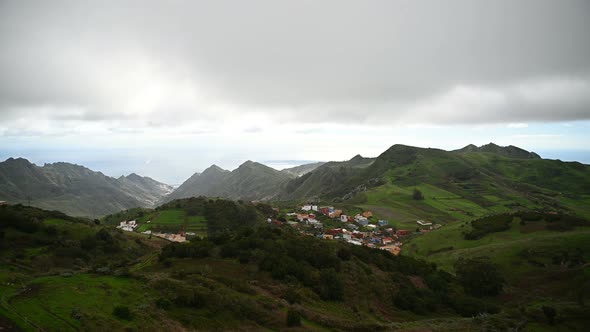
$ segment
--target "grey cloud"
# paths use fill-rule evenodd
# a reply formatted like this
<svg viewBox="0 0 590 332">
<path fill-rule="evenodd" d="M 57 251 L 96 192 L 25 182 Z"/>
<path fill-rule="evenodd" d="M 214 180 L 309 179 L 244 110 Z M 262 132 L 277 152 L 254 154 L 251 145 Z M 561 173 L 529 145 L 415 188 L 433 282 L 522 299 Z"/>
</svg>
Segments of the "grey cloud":
<svg viewBox="0 0 590 332">
<path fill-rule="evenodd" d="M 149 120 L 160 123 L 175 119 L 224 117 L 225 113 L 210 110 L 215 103 L 228 104 L 247 112 L 253 110 L 265 112 L 278 119 L 309 121 L 379 123 L 386 121 L 461 122 L 569 121 L 590 118 L 590 101 L 580 93 L 590 81 L 590 2 L 578 1 L 385 1 L 267 1 L 153 2 L 139 1 L 87 3 L 76 1 L 35 2 L 31 1 L 4 1 L 0 5 L 0 119 L 22 117 L 25 108 L 53 106 L 47 115 L 53 118 L 92 121 L 111 119 L 133 120 L 137 113 L 123 110 L 138 87 L 151 81 L 162 81 L 172 85 L 166 96 L 153 102 L 156 108 L 146 113 Z M 518 91 L 517 86 L 523 82 L 563 82 L 563 78 L 580 83 L 561 94 L 543 99 L 544 87 L 532 84 L 529 92 Z M 149 84 L 138 98 L 152 95 Z M 146 106 L 139 102 L 138 113 Z M 460 97 L 467 98 L 461 101 L 448 100 Z"/>
</svg>

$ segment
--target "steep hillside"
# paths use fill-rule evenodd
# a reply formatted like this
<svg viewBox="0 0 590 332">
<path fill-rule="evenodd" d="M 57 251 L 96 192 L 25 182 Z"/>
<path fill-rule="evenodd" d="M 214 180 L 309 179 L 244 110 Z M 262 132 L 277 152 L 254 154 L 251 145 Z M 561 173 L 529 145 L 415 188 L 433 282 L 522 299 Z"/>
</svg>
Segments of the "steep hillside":
<svg viewBox="0 0 590 332">
<path fill-rule="evenodd" d="M 259 200 L 270 199 L 276 196 L 286 182 L 296 176 L 287 172 L 282 172 L 256 162 L 247 161 L 231 172 L 222 169 L 214 165 L 205 170 L 202 174 L 194 175 L 186 181 L 164 200 L 168 201 L 179 198 L 195 197 L 199 196 L 220 197 L 235 199 L 254 200 Z"/>
<path fill-rule="evenodd" d="M 224 181 L 230 174 L 230 172 L 221 168 L 216 165 L 212 165 L 201 173 L 196 173 L 189 178 L 164 199 L 167 202 L 175 199 L 202 196 L 207 196 L 213 189 Z"/>
<path fill-rule="evenodd" d="M 365 169 L 374 162 L 375 158 L 365 158 L 358 155 L 347 161 L 339 162 L 327 162 L 314 170 L 288 182 L 280 196 L 280 199 L 288 200 L 297 199 L 310 199 L 324 197 L 341 197 L 359 190 L 363 190 L 363 188 L 357 188 L 356 185 L 360 185 L 364 181 Z M 369 178 L 365 181 L 371 185 L 379 183 Z"/>
<path fill-rule="evenodd" d="M 127 178 L 116 179 L 81 166 L 62 162 L 50 164 L 39 167 L 22 158 L 15 159 L 11 158 L 0 163 L 0 200 L 4 200 L 14 203 L 24 203 L 48 209 L 63 211 L 72 215 L 96 217 L 133 207 L 142 206 L 152 206 L 154 201 L 171 188 L 154 180 L 137 176 L 131 176 Z"/>
<path fill-rule="evenodd" d="M 127 176 L 121 176 L 118 180 L 125 191 L 142 200 L 145 206 L 154 206 L 164 197 L 170 194 L 175 189 L 171 186 L 160 182 L 148 177 L 143 177 L 133 173 Z"/>
<path fill-rule="evenodd" d="M 284 184 L 294 176 L 286 174 L 265 165 L 251 161 L 247 161 L 229 174 L 222 183 L 212 189 L 209 196 L 215 196 L 233 199 L 256 200 L 263 200 L 273 198 Z"/>
<path fill-rule="evenodd" d="M 367 208 L 375 208 L 382 211 L 381 217 L 402 222 L 425 218 L 431 218 L 444 221 L 460 220 L 475 216 L 521 208 L 542 208 L 555 211 L 567 211 L 586 216 L 590 215 L 590 195 L 590 166 L 577 163 L 524 157 L 525 153 L 520 154 L 522 158 L 506 158 L 502 153 L 473 151 L 453 152 L 400 145 L 394 145 L 363 168 L 329 163 L 304 176 L 291 181 L 285 186 L 286 192 L 283 197 L 303 200 L 316 197 L 329 201 L 359 204 Z M 412 188 L 418 188 L 426 193 L 423 200 L 412 200 Z M 516 148 L 506 148 L 510 151 L 521 151 Z"/>
</svg>

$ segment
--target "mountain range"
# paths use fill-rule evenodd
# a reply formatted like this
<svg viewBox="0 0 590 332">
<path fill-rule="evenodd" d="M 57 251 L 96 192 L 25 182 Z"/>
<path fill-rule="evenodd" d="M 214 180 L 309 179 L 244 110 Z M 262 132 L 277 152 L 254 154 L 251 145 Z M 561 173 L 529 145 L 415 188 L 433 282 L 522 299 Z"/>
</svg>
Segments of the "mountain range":
<svg viewBox="0 0 590 332">
<path fill-rule="evenodd" d="M 172 191 L 173 187 L 159 182 L 148 177 L 142 177 L 136 174 L 132 174 L 118 178 L 113 178 L 79 165 L 61 162 L 38 166 L 22 158 L 10 158 L 0 164 L 0 199 L 14 203 L 28 204 L 46 209 L 57 210 L 76 216 L 85 216 L 96 217 L 134 207 L 153 207 L 163 197 Z"/>
<path fill-rule="evenodd" d="M 99 216 L 134 207 L 152 207 L 175 199 L 200 196 L 247 200 L 301 201 L 320 200 L 332 202 L 352 202 L 360 203 L 386 189 L 426 185 L 449 194 L 464 198 L 483 208 L 495 205 L 498 201 L 511 200 L 533 207 L 548 206 L 559 210 L 578 209 L 582 205 L 571 203 L 578 199 L 588 199 L 584 195 L 590 192 L 590 166 L 575 162 L 542 159 L 538 154 L 513 146 L 502 147 L 491 143 L 479 147 L 472 145 L 453 151 L 408 146 L 396 144 L 375 158 L 368 158 L 358 155 L 346 161 L 307 164 L 280 171 L 257 162 L 247 161 L 233 171 L 225 170 L 216 165 L 194 174 L 176 189 L 152 179 L 134 174 L 116 179 L 80 166 L 66 163 L 46 164 L 40 168 L 24 159 L 9 159 L 0 164 L 0 199 L 18 203 L 27 203 L 47 209 L 56 209 L 74 215 Z"/>
<path fill-rule="evenodd" d="M 164 200 L 200 196 L 219 197 L 248 200 L 299 201 L 316 201 L 358 204 L 368 208 L 377 208 L 396 219 L 405 216 L 409 219 L 425 217 L 435 217 L 448 220 L 457 218 L 454 212 L 483 214 L 521 207 L 547 209 L 572 212 L 584 215 L 590 214 L 586 202 L 590 200 L 587 195 L 590 191 L 590 166 L 576 162 L 542 159 L 538 154 L 513 146 L 502 147 L 492 143 L 480 146 L 470 145 L 458 150 L 448 151 L 439 149 L 421 148 L 396 144 L 375 158 L 368 158 L 358 155 L 347 161 L 320 163 L 298 167 L 305 172 L 296 173 L 288 170 L 278 171 L 261 164 L 248 161 L 232 172 L 213 166 L 201 174 L 195 174 Z M 472 208 L 472 212 L 440 202 L 433 206 L 417 202 L 400 204 L 385 196 L 407 191 L 415 187 L 423 187 L 431 193 Z"/>
</svg>

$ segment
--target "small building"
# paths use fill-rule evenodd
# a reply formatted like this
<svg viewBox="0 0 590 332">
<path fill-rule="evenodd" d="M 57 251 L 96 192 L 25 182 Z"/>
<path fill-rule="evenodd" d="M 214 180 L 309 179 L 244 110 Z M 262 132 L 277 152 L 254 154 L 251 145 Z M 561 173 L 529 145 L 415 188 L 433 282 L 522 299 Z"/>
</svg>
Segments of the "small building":
<svg viewBox="0 0 590 332">
<path fill-rule="evenodd" d="M 368 224 L 364 226 L 368 228 L 371 229 L 375 229 L 377 226 L 373 224 Z"/>
<path fill-rule="evenodd" d="M 298 221 L 302 222 L 309 219 L 309 215 L 307 214 L 297 214 L 296 217 Z"/>
<path fill-rule="evenodd" d="M 418 225 L 423 226 L 432 226 L 432 223 L 431 222 L 427 222 L 422 220 L 417 220 L 419 221 L 416 221 Z"/>
<path fill-rule="evenodd" d="M 345 226 L 347 229 L 355 230 L 358 230 L 359 228 L 360 227 L 353 223 L 349 223 L 345 224 Z"/>
<path fill-rule="evenodd" d="M 388 225 L 388 221 L 386 220 L 378 220 L 378 225 L 380 226 L 384 226 Z"/>
<path fill-rule="evenodd" d="M 137 222 L 134 220 L 130 220 L 132 221 L 124 221 L 120 222 L 120 225 L 116 227 L 120 229 L 121 229 L 124 231 L 126 231 L 133 232 L 138 226 Z"/>
<path fill-rule="evenodd" d="M 328 216 L 331 218 L 339 218 L 341 216 L 342 212 L 342 210 L 335 210 L 333 211 L 328 213 Z"/>
<path fill-rule="evenodd" d="M 307 224 L 311 224 L 312 225 L 317 224 L 320 222 L 314 218 L 308 218 L 306 221 Z"/>
<path fill-rule="evenodd" d="M 342 214 L 341 216 L 340 214 L 340 221 L 343 222 L 348 222 L 348 216 Z"/>
<path fill-rule="evenodd" d="M 8 202 L 6 201 L 0 201 L 0 206 L 4 205 L 8 205 Z"/>
<path fill-rule="evenodd" d="M 411 232 L 408 230 L 403 230 L 401 229 L 396 231 L 396 235 L 401 236 L 406 236 L 410 234 Z"/>
<path fill-rule="evenodd" d="M 379 249 L 384 250 L 385 250 L 397 256 L 401 252 L 401 248 L 395 245 L 385 245 L 387 246 L 383 246 Z"/>
<path fill-rule="evenodd" d="M 358 219 L 357 223 L 362 226 L 368 226 L 369 224 L 369 223 L 368 219 L 364 218 L 359 220 Z"/>
<path fill-rule="evenodd" d="M 326 233 L 333 235 L 343 234 L 341 233 L 343 233 L 343 229 L 341 228 L 337 228 L 333 229 L 330 229 L 326 230 Z"/>
<path fill-rule="evenodd" d="M 364 211 L 366 212 L 362 212 L 362 216 L 366 218 L 369 218 L 373 216 L 372 212 L 370 211 Z"/>
</svg>

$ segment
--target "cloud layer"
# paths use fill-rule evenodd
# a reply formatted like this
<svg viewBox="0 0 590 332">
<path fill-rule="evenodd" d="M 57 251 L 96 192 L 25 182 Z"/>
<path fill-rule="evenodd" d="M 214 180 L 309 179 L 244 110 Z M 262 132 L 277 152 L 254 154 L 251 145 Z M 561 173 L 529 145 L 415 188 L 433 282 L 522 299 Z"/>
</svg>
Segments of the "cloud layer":
<svg viewBox="0 0 590 332">
<path fill-rule="evenodd" d="M 77 1 L 3 1 L 0 5 L 0 126 L 5 135 L 67 132 L 68 128 L 121 131 L 180 126 L 200 131 L 221 125 L 236 126 L 252 133 L 262 123 L 320 122 L 379 125 L 400 124 L 513 123 L 590 120 L 590 3 L 586 1 L 464 1 L 258 1 L 160 2 L 138 1 L 85 3 Z"/>
</svg>

